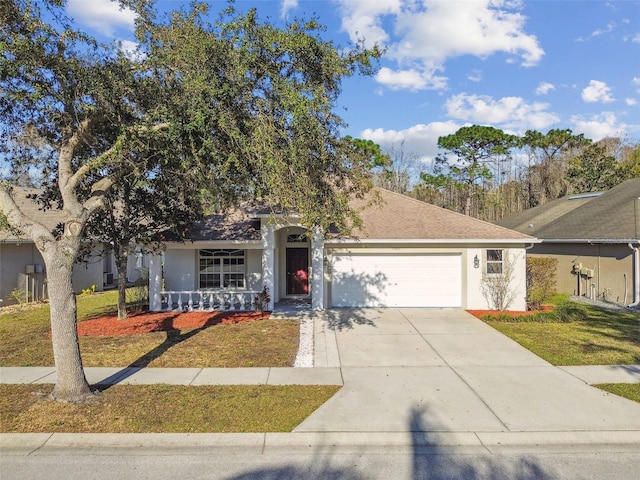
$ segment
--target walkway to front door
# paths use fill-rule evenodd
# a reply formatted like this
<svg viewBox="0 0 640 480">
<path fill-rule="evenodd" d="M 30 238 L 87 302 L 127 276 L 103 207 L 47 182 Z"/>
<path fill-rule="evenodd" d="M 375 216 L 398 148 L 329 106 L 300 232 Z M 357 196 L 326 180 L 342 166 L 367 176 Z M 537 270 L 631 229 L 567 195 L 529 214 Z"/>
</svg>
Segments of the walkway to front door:
<svg viewBox="0 0 640 480">
<path fill-rule="evenodd" d="M 308 269 L 309 265 L 308 256 L 308 248 L 286 248 L 286 268 L 287 276 L 286 295 L 306 295 L 309 293 L 308 278 Z"/>
</svg>

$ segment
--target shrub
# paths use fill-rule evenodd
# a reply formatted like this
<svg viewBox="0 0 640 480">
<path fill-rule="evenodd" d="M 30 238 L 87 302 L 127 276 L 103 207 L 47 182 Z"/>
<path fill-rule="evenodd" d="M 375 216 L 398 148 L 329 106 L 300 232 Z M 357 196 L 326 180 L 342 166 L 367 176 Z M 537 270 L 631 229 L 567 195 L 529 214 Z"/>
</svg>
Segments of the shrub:
<svg viewBox="0 0 640 480">
<path fill-rule="evenodd" d="M 544 302 L 550 299 L 556 292 L 556 283 L 555 274 L 557 267 L 557 259 L 544 257 L 528 257 L 526 264 L 527 301 L 531 310 L 539 310 Z"/>
<path fill-rule="evenodd" d="M 28 301 L 27 298 L 27 294 L 25 290 L 20 288 L 14 288 L 11 292 L 11 297 L 15 300 L 17 304 L 22 305 L 24 302 Z"/>
<path fill-rule="evenodd" d="M 582 304 L 571 302 L 566 302 L 558 305 L 554 310 L 548 311 L 542 311 L 524 315 L 510 315 L 506 313 L 492 314 L 488 314 L 482 317 L 483 320 L 497 321 L 508 323 L 567 323 L 575 321 L 580 321 L 589 318 L 589 308 Z"/>
<path fill-rule="evenodd" d="M 494 310 L 501 311 L 505 311 L 515 299 L 518 293 L 511 286 L 515 273 L 515 258 L 507 251 L 503 251 L 503 261 L 502 272 L 498 274 L 490 274 L 483 272 L 481 280 L 480 289 L 482 294 L 487 301 L 488 307 Z"/>
</svg>

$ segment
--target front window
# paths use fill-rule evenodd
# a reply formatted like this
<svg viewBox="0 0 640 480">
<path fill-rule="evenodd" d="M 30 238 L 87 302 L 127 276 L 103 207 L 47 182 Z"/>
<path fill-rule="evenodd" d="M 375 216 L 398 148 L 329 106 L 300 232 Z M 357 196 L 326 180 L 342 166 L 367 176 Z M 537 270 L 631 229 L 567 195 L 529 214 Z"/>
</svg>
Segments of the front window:
<svg viewBox="0 0 640 480">
<path fill-rule="evenodd" d="M 244 250 L 228 249 L 204 249 L 199 251 L 199 288 L 203 289 L 236 288 L 245 288 L 245 257 Z"/>
<path fill-rule="evenodd" d="M 503 250 L 495 249 L 488 249 L 486 252 L 486 273 L 489 275 L 499 275 L 503 273 Z"/>
</svg>

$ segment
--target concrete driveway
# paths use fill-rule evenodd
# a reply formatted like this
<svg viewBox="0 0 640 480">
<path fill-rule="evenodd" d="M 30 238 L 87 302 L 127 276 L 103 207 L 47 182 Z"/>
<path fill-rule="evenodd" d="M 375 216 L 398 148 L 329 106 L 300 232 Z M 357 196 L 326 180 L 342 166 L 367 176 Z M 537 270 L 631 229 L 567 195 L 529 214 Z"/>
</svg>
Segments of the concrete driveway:
<svg viewBox="0 0 640 480">
<path fill-rule="evenodd" d="M 434 436 L 439 432 L 520 432 L 535 440 L 534 432 L 640 431 L 640 404 L 595 389 L 565 371 L 546 362 L 463 310 L 399 309 L 363 309 L 359 310 L 335 310 L 319 313 L 315 323 L 315 367 L 341 367 L 344 386 L 336 395 L 297 427 L 296 432 L 431 432 Z"/>
</svg>

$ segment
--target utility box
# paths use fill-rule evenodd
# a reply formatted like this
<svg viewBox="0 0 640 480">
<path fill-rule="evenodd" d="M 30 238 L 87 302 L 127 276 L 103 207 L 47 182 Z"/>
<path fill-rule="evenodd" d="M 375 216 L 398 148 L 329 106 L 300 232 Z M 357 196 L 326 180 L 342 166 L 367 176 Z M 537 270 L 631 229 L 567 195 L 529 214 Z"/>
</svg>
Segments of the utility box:
<svg viewBox="0 0 640 480">
<path fill-rule="evenodd" d="M 580 270 L 580 274 L 588 278 L 593 278 L 594 274 L 594 270 L 593 269 L 583 268 Z"/>
</svg>

